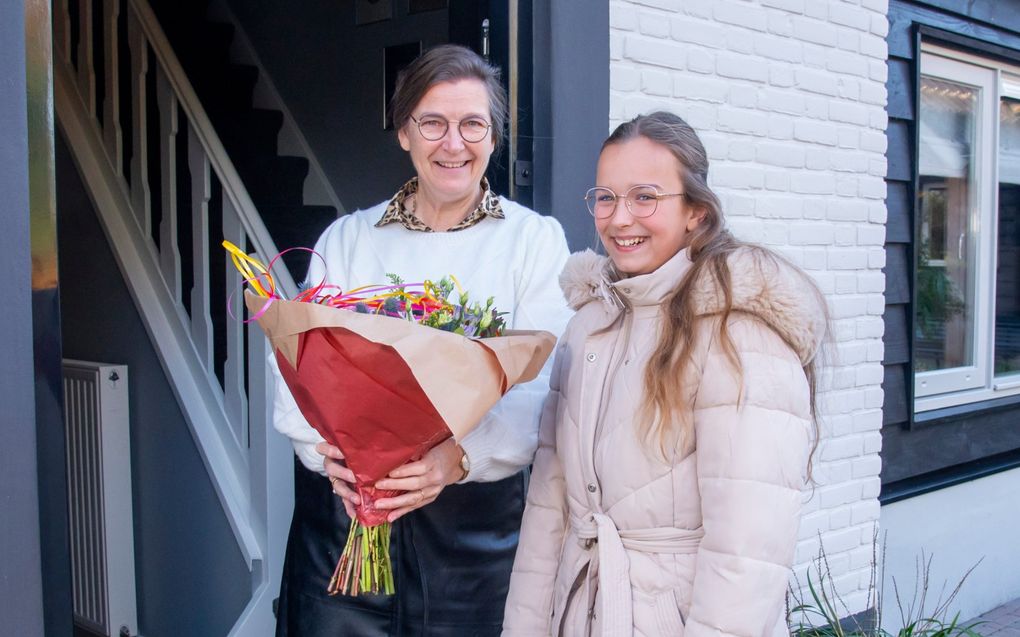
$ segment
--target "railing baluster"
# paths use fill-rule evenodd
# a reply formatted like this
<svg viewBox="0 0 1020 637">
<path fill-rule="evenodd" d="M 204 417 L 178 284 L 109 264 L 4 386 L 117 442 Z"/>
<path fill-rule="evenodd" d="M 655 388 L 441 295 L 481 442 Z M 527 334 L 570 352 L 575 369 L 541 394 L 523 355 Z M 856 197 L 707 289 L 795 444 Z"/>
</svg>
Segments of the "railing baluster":
<svg viewBox="0 0 1020 637">
<path fill-rule="evenodd" d="M 164 280 L 175 302 L 181 306 L 181 292 L 180 255 L 177 240 L 177 160 L 176 153 L 178 126 L 178 107 L 177 100 L 169 80 L 160 66 L 154 69 L 156 75 L 156 96 L 159 110 L 160 138 L 160 168 L 162 203 L 162 212 L 160 226 L 160 264 Z"/>
<path fill-rule="evenodd" d="M 103 0 L 105 89 L 103 99 L 103 128 L 104 142 L 110 162 L 118 176 L 122 176 L 122 157 L 123 149 L 122 134 L 120 126 L 119 79 L 118 21 L 119 17 L 119 0 Z"/>
<path fill-rule="evenodd" d="M 244 388 L 244 370 L 245 360 L 243 336 L 243 325 L 240 320 L 231 320 L 226 320 L 226 355 L 223 378 L 224 400 L 226 411 L 240 449 L 247 450 L 247 400 Z M 237 210 L 225 191 L 223 201 L 223 237 L 242 248 L 248 243 Z M 226 284 L 229 291 L 241 289 L 242 280 L 228 257 L 221 261 L 227 272 Z"/>
<path fill-rule="evenodd" d="M 79 0 L 79 14 L 78 27 L 79 27 L 77 80 L 82 98 L 90 115 L 94 117 L 96 113 L 96 81 L 94 69 L 94 51 L 92 13 L 92 0 Z"/>
<path fill-rule="evenodd" d="M 207 154 L 192 126 L 188 126 L 188 140 L 189 168 L 191 176 L 192 258 L 194 286 L 191 291 L 191 330 L 192 338 L 203 364 L 204 369 L 213 370 L 213 330 L 209 304 L 210 275 L 209 234 L 209 202 L 211 194 L 210 164 Z"/>
<path fill-rule="evenodd" d="M 151 201 L 148 180 L 146 94 L 146 76 L 148 69 L 148 43 L 138 19 L 132 11 L 128 14 L 128 35 L 131 52 L 132 84 L 132 132 L 133 150 L 131 166 L 131 193 L 132 207 L 144 236 L 151 236 Z"/>
<path fill-rule="evenodd" d="M 59 57 L 69 64 L 71 59 L 70 44 L 70 14 L 68 6 L 69 0 L 53 0 L 53 14 L 54 30 L 53 43 L 54 49 L 59 53 Z"/>
</svg>

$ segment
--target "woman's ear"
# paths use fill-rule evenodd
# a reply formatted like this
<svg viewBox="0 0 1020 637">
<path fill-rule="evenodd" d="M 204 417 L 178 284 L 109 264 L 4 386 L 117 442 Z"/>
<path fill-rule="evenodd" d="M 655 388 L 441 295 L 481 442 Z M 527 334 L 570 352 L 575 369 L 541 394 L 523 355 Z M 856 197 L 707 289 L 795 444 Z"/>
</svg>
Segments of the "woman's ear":
<svg viewBox="0 0 1020 637">
<path fill-rule="evenodd" d="M 400 127 L 397 131 L 398 140 L 402 149 L 405 151 L 410 151 L 410 145 L 409 138 L 407 132 L 407 128 L 406 124 Z"/>
</svg>

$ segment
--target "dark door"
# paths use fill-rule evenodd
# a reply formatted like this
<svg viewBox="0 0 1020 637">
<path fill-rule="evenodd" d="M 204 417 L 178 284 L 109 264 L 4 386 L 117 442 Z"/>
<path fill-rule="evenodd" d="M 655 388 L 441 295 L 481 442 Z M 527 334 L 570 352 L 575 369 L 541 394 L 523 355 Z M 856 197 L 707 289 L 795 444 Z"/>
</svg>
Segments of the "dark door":
<svg viewBox="0 0 1020 637">
<path fill-rule="evenodd" d="M 280 17 L 270 23 L 264 12 L 270 2 L 263 3 L 261 15 L 244 15 L 250 10 L 241 6 L 234 7 L 251 36 L 250 22 L 266 32 L 262 43 L 255 40 L 264 64 L 297 121 L 347 211 L 370 206 L 390 196 L 414 171 L 385 118 L 385 107 L 399 71 L 424 49 L 448 42 L 460 43 L 486 56 L 501 69 L 503 82 L 517 107 L 511 114 L 507 142 L 491 161 L 489 176 L 497 192 L 531 205 L 530 170 L 518 180 L 511 179 L 515 165 L 511 158 L 511 151 L 522 161 L 530 160 L 531 110 L 531 0 L 357 0 L 341 3 L 312 0 L 300 3 L 274 3 L 270 10 Z"/>
<path fill-rule="evenodd" d="M 500 69 L 503 83 L 510 97 L 511 109 L 504 143 L 491 161 L 488 176 L 496 192 L 509 196 L 526 205 L 532 204 L 531 173 L 531 0 L 357 0 L 354 13 L 355 28 L 378 43 L 379 50 L 374 61 L 380 68 L 349 69 L 366 78 L 358 90 L 363 93 L 352 98 L 354 102 L 367 105 L 384 103 L 377 96 L 381 84 L 375 80 L 381 71 L 386 97 L 391 94 L 397 73 L 424 49 L 446 42 L 461 44 L 479 53 Z M 406 176 L 407 161 L 380 165 L 374 182 L 385 181 L 390 188 L 395 188 Z M 392 139 L 384 153 L 399 152 Z M 352 47 L 360 46 L 364 39 L 356 36 L 351 43 Z M 380 198 L 380 193 L 373 193 L 373 201 Z M 360 137 L 366 131 L 359 131 L 354 137 Z M 380 138 L 376 144 L 388 143 Z"/>
<path fill-rule="evenodd" d="M 506 141 L 491 160 L 488 176 L 496 192 L 506 195 L 529 207 L 533 205 L 532 134 L 533 130 L 532 87 L 532 7 L 530 0 L 450 0 L 450 41 L 467 46 L 487 57 L 491 63 L 501 69 L 504 86 L 507 90 L 511 106 Z"/>
</svg>

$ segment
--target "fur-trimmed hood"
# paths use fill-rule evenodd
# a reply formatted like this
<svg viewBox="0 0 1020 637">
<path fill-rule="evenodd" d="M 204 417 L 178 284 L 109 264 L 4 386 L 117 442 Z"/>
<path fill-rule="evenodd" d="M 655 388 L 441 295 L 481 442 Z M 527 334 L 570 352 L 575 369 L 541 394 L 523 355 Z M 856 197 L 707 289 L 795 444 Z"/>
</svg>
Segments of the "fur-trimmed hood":
<svg viewBox="0 0 1020 637">
<path fill-rule="evenodd" d="M 814 357 L 826 335 L 828 316 L 824 298 L 808 275 L 776 254 L 756 246 L 747 246 L 732 253 L 727 260 L 731 283 L 732 310 L 753 315 L 763 321 L 790 345 L 805 365 Z M 592 301 L 598 301 L 606 311 L 618 311 L 627 305 L 664 304 L 689 271 L 692 263 L 685 248 L 654 272 L 633 277 L 621 278 L 608 258 L 587 250 L 571 255 L 560 277 L 560 285 L 570 306 L 577 311 Z M 703 271 L 694 289 L 696 309 L 699 315 L 711 315 L 720 312 L 724 305 L 723 292 L 708 271 Z"/>
</svg>

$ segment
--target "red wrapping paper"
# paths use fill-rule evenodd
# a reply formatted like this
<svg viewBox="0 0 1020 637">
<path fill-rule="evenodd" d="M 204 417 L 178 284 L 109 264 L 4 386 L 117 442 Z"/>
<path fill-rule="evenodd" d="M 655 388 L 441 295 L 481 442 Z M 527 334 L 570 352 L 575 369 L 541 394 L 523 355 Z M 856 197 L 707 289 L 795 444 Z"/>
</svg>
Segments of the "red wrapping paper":
<svg viewBox="0 0 1020 637">
<path fill-rule="evenodd" d="M 393 494 L 375 490 L 374 483 L 402 464 L 421 457 L 429 449 L 452 436 L 460 441 L 512 385 L 535 378 L 555 345 L 555 337 L 547 332 L 512 332 L 500 337 L 473 339 L 391 317 L 364 314 L 314 304 L 262 298 L 246 292 L 246 302 L 272 344 L 283 377 L 304 417 L 329 443 L 339 448 L 356 478 L 356 486 L 363 500 L 357 511 L 359 521 L 370 527 L 384 522 L 387 512 L 373 509 L 374 500 Z"/>
</svg>

